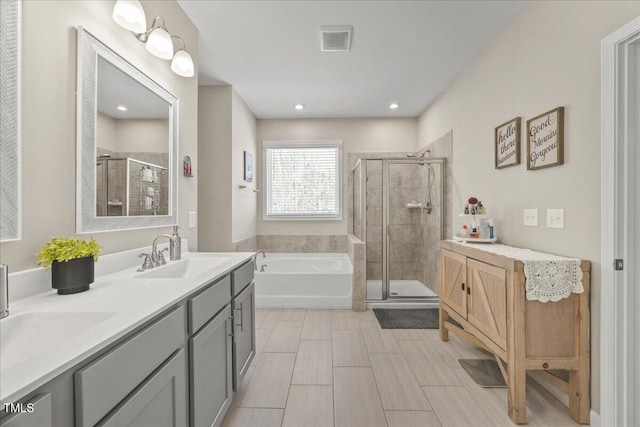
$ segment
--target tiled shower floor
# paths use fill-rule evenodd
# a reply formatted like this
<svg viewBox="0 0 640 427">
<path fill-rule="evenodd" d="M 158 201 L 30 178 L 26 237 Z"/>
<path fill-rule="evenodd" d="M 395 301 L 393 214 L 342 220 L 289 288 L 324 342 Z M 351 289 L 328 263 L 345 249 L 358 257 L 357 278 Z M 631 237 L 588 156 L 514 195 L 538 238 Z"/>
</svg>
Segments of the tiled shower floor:
<svg viewBox="0 0 640 427">
<path fill-rule="evenodd" d="M 418 280 L 390 280 L 390 295 L 400 297 L 427 297 L 438 296 L 433 291 Z M 382 299 L 382 280 L 367 280 L 367 300 L 378 300 Z"/>
</svg>

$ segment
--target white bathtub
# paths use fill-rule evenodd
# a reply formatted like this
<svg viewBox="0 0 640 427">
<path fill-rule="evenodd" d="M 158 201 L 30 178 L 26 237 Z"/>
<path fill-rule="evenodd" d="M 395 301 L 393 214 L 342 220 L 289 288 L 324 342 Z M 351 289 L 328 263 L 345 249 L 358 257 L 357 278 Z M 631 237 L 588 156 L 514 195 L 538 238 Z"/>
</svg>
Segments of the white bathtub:
<svg viewBox="0 0 640 427">
<path fill-rule="evenodd" d="M 268 253 L 264 259 L 260 253 L 257 260 L 257 270 L 255 276 L 255 303 L 257 308 L 352 308 L 352 281 L 353 269 L 348 254 L 320 253 L 301 254 L 289 253 Z"/>
</svg>

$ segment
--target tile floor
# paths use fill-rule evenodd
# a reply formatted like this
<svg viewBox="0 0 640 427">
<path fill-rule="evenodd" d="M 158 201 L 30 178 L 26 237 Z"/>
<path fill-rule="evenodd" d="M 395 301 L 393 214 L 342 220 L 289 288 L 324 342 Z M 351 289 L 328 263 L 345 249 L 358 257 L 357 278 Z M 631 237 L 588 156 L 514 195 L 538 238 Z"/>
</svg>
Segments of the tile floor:
<svg viewBox="0 0 640 427">
<path fill-rule="evenodd" d="M 451 334 L 449 343 L 440 341 L 437 330 L 381 330 L 372 311 L 358 313 L 347 310 L 331 310 L 261 309 L 256 312 L 256 338 L 257 354 L 222 426 L 270 427 L 290 426 L 385 427 L 438 426 L 449 427 L 514 426 L 507 415 L 507 389 L 484 389 L 476 385 L 456 361 L 461 358 L 489 358 L 489 354 Z M 533 382 L 527 389 L 528 426 L 575 426 L 565 406 Z"/>
</svg>

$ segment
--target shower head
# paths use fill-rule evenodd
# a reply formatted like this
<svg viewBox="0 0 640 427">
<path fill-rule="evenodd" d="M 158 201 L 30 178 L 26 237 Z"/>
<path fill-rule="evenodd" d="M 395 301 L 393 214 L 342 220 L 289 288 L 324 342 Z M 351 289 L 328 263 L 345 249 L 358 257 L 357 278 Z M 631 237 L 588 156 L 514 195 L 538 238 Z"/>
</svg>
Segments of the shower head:
<svg viewBox="0 0 640 427">
<path fill-rule="evenodd" d="M 418 154 L 419 153 L 410 153 L 406 154 L 406 157 L 414 158 L 419 157 L 421 158 L 430 157 L 430 151 L 431 150 L 427 149 L 422 152 Z"/>
</svg>

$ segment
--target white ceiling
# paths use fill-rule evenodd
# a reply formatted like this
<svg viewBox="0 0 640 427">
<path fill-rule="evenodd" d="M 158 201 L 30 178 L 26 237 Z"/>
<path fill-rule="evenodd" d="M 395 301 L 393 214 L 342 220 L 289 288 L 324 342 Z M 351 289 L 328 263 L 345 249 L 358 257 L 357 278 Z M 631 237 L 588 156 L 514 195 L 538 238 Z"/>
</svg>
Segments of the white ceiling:
<svg viewBox="0 0 640 427">
<path fill-rule="evenodd" d="M 437 97 L 521 8 L 525 1 L 229 1 L 177 0 L 200 31 L 199 72 L 200 85 L 231 84 L 258 118 L 329 117 L 372 117 L 417 116 Z M 320 52 L 320 27 L 325 25 L 353 25 L 352 49 L 348 52 Z M 296 101 L 307 105 L 303 112 L 292 109 Z M 399 102 L 400 108 L 394 111 L 387 108 L 391 102 Z"/>
</svg>

